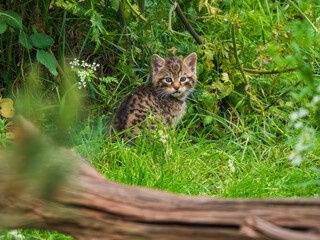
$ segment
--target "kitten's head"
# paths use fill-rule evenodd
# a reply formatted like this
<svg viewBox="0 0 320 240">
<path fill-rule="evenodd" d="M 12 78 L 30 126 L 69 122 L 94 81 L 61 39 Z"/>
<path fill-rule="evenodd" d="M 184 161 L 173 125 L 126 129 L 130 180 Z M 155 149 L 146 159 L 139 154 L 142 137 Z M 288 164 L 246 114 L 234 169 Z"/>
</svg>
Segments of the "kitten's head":
<svg viewBox="0 0 320 240">
<path fill-rule="evenodd" d="M 193 90 L 196 84 L 197 80 L 196 72 L 197 56 L 195 51 L 188 56 L 186 58 L 182 59 L 178 57 L 169 57 L 164 59 L 156 54 L 153 55 L 151 59 L 151 83 L 154 88 L 160 96 L 165 98 L 171 95 L 172 96 L 179 99 L 185 99 L 189 93 Z"/>
</svg>

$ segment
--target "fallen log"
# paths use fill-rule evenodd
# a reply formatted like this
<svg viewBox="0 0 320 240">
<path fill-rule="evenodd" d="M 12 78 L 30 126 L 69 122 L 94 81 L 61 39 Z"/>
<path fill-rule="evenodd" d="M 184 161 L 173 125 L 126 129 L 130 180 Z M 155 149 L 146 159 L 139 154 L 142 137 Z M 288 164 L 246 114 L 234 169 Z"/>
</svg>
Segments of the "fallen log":
<svg viewBox="0 0 320 240">
<path fill-rule="evenodd" d="M 1 153 L 0 166 L 0 227 L 5 229 L 24 228 L 54 230 L 69 234 L 76 239 L 161 239 L 165 240 L 194 239 L 303 239 L 313 240 L 320 239 L 320 199 L 218 199 L 210 197 L 194 197 L 174 194 L 145 188 L 128 186 L 110 181 L 100 174 L 86 161 L 72 151 L 46 143 L 47 140 L 30 137 L 30 133 L 23 133 L 17 148 L 11 154 Z M 41 170 L 43 175 L 51 177 L 50 173 L 57 169 L 53 162 L 49 160 L 54 155 L 59 164 L 65 163 L 59 170 L 66 179 L 49 188 L 49 194 L 38 194 L 30 182 L 30 174 L 23 174 L 18 169 L 22 162 L 32 162 L 32 158 L 39 157 L 46 162 Z M 44 144 L 41 154 L 34 154 L 30 147 L 38 146 Z M 46 182 L 47 178 L 43 177 L 39 182 Z"/>
</svg>

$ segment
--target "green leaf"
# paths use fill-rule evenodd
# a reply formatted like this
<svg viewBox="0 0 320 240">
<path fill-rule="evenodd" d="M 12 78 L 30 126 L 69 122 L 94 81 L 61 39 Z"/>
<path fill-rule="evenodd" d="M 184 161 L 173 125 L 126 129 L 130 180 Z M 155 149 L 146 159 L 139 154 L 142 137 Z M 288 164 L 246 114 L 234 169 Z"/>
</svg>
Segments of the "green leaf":
<svg viewBox="0 0 320 240">
<path fill-rule="evenodd" d="M 117 78 L 111 77 L 103 77 L 98 79 L 101 80 L 99 81 L 106 83 L 106 84 L 110 84 L 111 82 L 118 83 L 118 82 Z"/>
<path fill-rule="evenodd" d="M 5 32 L 7 28 L 7 24 L 4 22 L 0 22 L 0 34 L 4 33 Z"/>
<path fill-rule="evenodd" d="M 213 122 L 214 118 L 211 116 L 207 115 L 207 117 L 206 115 L 203 121 L 204 125 L 209 125 Z"/>
<path fill-rule="evenodd" d="M 107 91 L 106 92 L 106 87 L 105 86 L 100 84 L 101 85 L 98 85 L 99 90 L 105 95 L 106 95 Z"/>
<path fill-rule="evenodd" d="M 111 0 L 111 7 L 116 11 L 118 11 L 120 3 L 120 0 Z"/>
<path fill-rule="evenodd" d="M 5 23 L 11 26 L 20 30 L 22 30 L 22 18 L 15 12 L 10 10 L 5 12 L 0 12 L 0 21 L 1 23 Z"/>
<path fill-rule="evenodd" d="M 19 43 L 23 45 L 25 48 L 30 49 L 32 48 L 32 45 L 31 45 L 29 36 L 23 31 L 21 31 L 19 35 Z"/>
<path fill-rule="evenodd" d="M 36 56 L 38 61 L 47 67 L 51 73 L 55 76 L 59 75 L 56 69 L 58 65 L 58 64 L 52 55 L 46 51 L 42 50 L 38 50 Z"/>
<path fill-rule="evenodd" d="M 31 44 L 36 47 L 38 48 L 42 48 L 42 49 L 51 47 L 54 43 L 54 40 L 49 36 L 45 34 L 39 33 L 34 33 L 36 34 L 32 34 L 30 38 L 31 40 Z"/>
<path fill-rule="evenodd" d="M 213 95 L 213 94 L 210 93 L 206 91 L 203 91 L 199 98 L 199 102 L 200 100 L 204 105 L 206 109 L 212 109 L 213 105 L 214 105 L 215 99 Z"/>
<path fill-rule="evenodd" d="M 220 81 L 213 82 L 211 85 L 213 88 L 219 90 L 219 91 L 221 94 L 220 98 L 222 99 L 229 95 L 234 89 L 234 87 L 233 83 L 229 80 L 224 79 L 225 82 L 223 83 Z"/>
</svg>

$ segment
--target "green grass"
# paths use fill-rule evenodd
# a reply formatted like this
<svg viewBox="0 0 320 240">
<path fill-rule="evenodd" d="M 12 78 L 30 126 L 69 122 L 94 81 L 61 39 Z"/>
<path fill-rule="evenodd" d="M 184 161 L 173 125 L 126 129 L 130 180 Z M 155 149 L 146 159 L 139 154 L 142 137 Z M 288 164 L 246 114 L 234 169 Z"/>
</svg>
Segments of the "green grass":
<svg viewBox="0 0 320 240">
<path fill-rule="evenodd" d="M 60 240 L 72 240 L 73 238 L 69 236 L 60 233 L 54 232 L 45 231 L 33 230 L 14 230 L 12 231 L 7 231 L 1 232 L 0 230 L 0 239 L 7 240 L 24 240 L 22 239 L 29 240 L 55 240 L 53 239 Z"/>
<path fill-rule="evenodd" d="M 85 132 L 76 137 L 83 140 L 75 148 L 81 155 L 85 157 L 103 174 L 110 180 L 136 186 L 142 186 L 191 195 L 203 195 L 222 198 L 236 198 L 240 197 L 247 198 L 283 197 L 319 197 L 320 189 L 318 185 L 299 186 L 299 184 L 318 179 L 319 175 L 309 167 L 320 167 L 320 161 L 315 152 L 318 148 L 308 153 L 305 161 L 299 166 L 293 166 L 287 156 L 293 151 L 292 144 L 281 136 L 277 137 L 273 136 L 267 132 L 254 132 L 249 129 L 257 126 L 244 129 L 241 136 L 235 137 L 236 133 L 231 134 L 227 137 L 210 141 L 202 138 L 201 142 L 195 142 L 190 139 L 194 138 L 187 132 L 193 125 L 188 125 L 183 128 L 178 129 L 176 134 L 169 134 L 165 144 L 155 138 L 151 146 L 144 141 L 138 142 L 135 148 L 120 141 L 116 142 L 112 141 L 103 141 L 103 137 L 99 139 L 99 134 L 93 135 L 93 131 L 100 132 L 102 130 L 89 130 L 90 136 Z"/>
<path fill-rule="evenodd" d="M 319 179 L 319 175 L 311 167 L 320 168 L 319 147 L 310 152 L 305 161 L 299 166 L 293 166 L 287 157 L 293 151 L 292 144 L 281 136 L 277 138 L 265 132 L 254 132 L 249 129 L 242 129 L 244 133 L 240 136 L 234 137 L 235 133 L 222 139 L 208 141 L 203 138 L 201 142 L 195 142 L 191 140 L 192 136 L 188 132 L 192 125 L 181 126 L 175 134 L 169 134 L 165 144 L 156 138 L 151 146 L 143 141 L 138 142 L 136 147 L 129 146 L 119 139 L 115 141 L 105 140 L 106 136 L 102 133 L 107 131 L 107 127 L 101 124 L 101 120 L 89 122 L 84 129 L 74 136 L 75 143 L 75 150 L 88 159 L 95 168 L 107 178 L 113 181 L 135 186 L 140 186 L 189 195 L 202 196 L 208 196 L 218 198 L 267 198 L 290 197 L 320 197 L 320 185 L 302 185 L 306 182 Z M 72 239 L 62 234 L 44 231 L 36 231 L 24 230 L 17 232 L 32 239 Z"/>
<path fill-rule="evenodd" d="M 146 1 L 146 13 L 147 23 L 142 23 L 126 8 L 128 32 L 131 37 L 129 41 L 120 26 L 117 11 L 104 4 L 111 1 L 86 1 L 67 3 L 49 8 L 50 1 L 41 1 L 35 6 L 31 3 L 14 0 L 2 5 L 5 10 L 12 10 L 22 17 L 24 31 L 29 35 L 37 31 L 50 35 L 56 41 L 51 49 L 59 64 L 77 57 L 90 63 L 97 62 L 102 66 L 88 85 L 85 105 L 90 107 L 84 111 L 81 123 L 71 130 L 70 141 L 64 144 L 76 150 L 108 179 L 135 186 L 141 186 L 190 195 L 228 198 L 320 197 L 319 174 L 314 168 L 320 169 L 320 146 L 319 142 L 320 110 L 309 106 L 316 89 L 320 84 L 320 35 L 316 33 L 320 18 L 320 5 L 313 0 L 281 1 L 264 1 L 252 0 L 234 1 L 224 0 L 214 1 L 213 6 L 224 11 L 215 15 L 208 14 L 206 6 L 199 10 L 199 1 L 178 1 L 191 24 L 204 40 L 204 44 L 199 47 L 175 14 L 172 20 L 172 32 L 168 30 L 168 12 L 171 6 L 169 1 Z M 153 52 L 165 57 L 171 54 L 185 56 L 195 50 L 198 55 L 198 87 L 188 103 L 187 113 L 175 133 L 170 133 L 165 144 L 156 136 L 151 146 L 145 141 L 139 141 L 134 148 L 119 140 L 107 140 L 108 124 L 117 104 L 134 89 L 143 85 L 149 74 L 149 59 Z M 49 74 L 46 68 L 41 68 L 41 94 L 33 96 L 34 91 L 26 83 L 31 62 L 35 61 L 36 48 L 27 49 L 18 42 L 19 30 L 12 27 L 0 36 L 2 63 L 0 70 L 4 81 L 0 81 L 0 92 L 5 97 L 19 96 L 22 92 L 51 103 L 41 109 L 30 105 L 34 117 L 43 118 L 41 128 L 53 132 L 58 128 L 53 122 L 57 112 L 67 115 L 73 107 L 72 97 L 68 96 L 60 79 Z M 311 113 L 303 119 L 303 125 L 315 128 L 315 135 L 311 141 L 316 145 L 305 153 L 305 158 L 301 165 L 294 166 L 288 156 L 293 152 L 301 134 L 301 130 L 290 127 L 290 114 L 301 107 L 307 107 Z M 240 62 L 244 67 L 263 71 L 278 70 L 300 66 L 300 71 L 268 75 L 258 75 L 246 72 L 250 87 L 251 101 L 255 109 L 262 110 L 272 105 L 265 113 L 249 111 L 246 99 L 244 79 L 235 60 L 231 26 L 235 20 L 236 26 L 235 38 Z M 32 230 L 22 230 L 17 232 L 27 239 L 72 239 L 65 235 L 53 232 Z M 10 121 L 0 119 L 0 143 L 5 146 L 10 138 Z M 118 82 L 102 82 L 97 77 L 114 77 Z M 0 232 L 0 239 L 11 239 L 9 232 Z M 39 26 L 30 21 L 37 9 L 37 19 Z M 77 14 L 66 9 L 82 8 Z M 98 51 L 94 52 L 97 42 L 102 44 Z M 229 81 L 222 77 L 222 73 L 228 73 Z M 102 21 L 91 17 L 101 15 Z"/>
</svg>

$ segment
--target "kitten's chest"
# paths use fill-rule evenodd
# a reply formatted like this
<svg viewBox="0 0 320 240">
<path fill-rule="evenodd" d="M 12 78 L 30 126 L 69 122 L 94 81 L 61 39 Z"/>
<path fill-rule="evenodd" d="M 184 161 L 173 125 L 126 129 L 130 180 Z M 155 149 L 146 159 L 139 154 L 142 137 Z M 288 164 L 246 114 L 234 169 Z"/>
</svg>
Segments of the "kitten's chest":
<svg viewBox="0 0 320 240">
<path fill-rule="evenodd" d="M 161 105 L 160 107 L 162 111 L 162 116 L 165 121 L 168 125 L 172 125 L 175 126 L 180 120 L 184 114 L 186 105 L 184 101 L 182 101 L 175 99 L 165 99 L 159 104 Z"/>
</svg>

